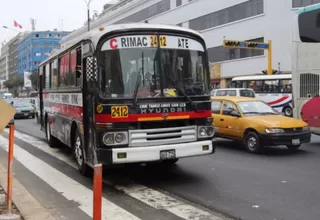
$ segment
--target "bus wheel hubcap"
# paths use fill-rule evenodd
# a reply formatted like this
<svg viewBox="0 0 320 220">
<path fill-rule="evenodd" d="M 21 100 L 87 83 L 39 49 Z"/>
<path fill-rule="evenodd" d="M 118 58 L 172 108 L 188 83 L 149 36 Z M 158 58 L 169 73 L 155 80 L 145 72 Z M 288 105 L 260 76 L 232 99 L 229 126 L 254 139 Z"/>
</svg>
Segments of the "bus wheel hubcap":
<svg viewBox="0 0 320 220">
<path fill-rule="evenodd" d="M 288 107 L 285 111 L 286 116 L 287 115 L 291 115 L 291 109 L 289 108 Z"/>
<path fill-rule="evenodd" d="M 80 165 L 78 166 L 82 166 L 83 161 L 83 157 L 81 148 L 81 144 L 80 137 L 77 137 L 75 143 L 74 149 L 75 153 L 75 155 L 77 162 Z"/>
</svg>

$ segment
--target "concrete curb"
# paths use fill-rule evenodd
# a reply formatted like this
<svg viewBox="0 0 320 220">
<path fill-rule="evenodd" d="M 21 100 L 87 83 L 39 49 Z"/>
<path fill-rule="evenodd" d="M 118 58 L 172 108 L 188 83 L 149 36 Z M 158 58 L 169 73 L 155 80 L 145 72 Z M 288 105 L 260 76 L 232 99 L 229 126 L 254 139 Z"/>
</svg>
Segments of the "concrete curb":
<svg viewBox="0 0 320 220">
<path fill-rule="evenodd" d="M 13 184 L 12 189 L 13 197 L 13 201 L 16 206 L 25 220 L 55 220 L 39 202 L 26 190 L 16 178 L 13 178 Z M 7 191 L 7 170 L 1 163 L 0 166 L 0 185 L 5 189 L 3 190 Z"/>
</svg>

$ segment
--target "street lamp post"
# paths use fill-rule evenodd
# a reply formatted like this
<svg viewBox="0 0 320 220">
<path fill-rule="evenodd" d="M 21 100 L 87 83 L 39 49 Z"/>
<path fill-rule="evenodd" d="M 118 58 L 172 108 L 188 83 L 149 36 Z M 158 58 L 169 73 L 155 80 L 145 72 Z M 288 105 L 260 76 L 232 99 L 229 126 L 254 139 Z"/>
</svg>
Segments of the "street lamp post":
<svg viewBox="0 0 320 220">
<path fill-rule="evenodd" d="M 94 0 L 84 0 L 87 6 L 87 19 L 88 31 L 90 31 L 90 3 Z"/>
</svg>

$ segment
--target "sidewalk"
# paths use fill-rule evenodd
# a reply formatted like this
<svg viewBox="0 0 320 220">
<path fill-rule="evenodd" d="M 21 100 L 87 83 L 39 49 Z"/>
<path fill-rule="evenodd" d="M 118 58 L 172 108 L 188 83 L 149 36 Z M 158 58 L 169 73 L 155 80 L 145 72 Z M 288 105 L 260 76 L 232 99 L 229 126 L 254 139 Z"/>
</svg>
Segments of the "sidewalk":
<svg viewBox="0 0 320 220">
<path fill-rule="evenodd" d="M 21 220 L 55 220 L 45 209 L 20 183 L 16 178 L 13 178 L 12 194 L 13 200 L 13 213 L 21 215 Z M 0 194 L 6 193 L 7 185 L 7 171 L 5 167 L 0 163 Z M 0 215 L 5 209 L 6 203 L 0 205 Z"/>
</svg>

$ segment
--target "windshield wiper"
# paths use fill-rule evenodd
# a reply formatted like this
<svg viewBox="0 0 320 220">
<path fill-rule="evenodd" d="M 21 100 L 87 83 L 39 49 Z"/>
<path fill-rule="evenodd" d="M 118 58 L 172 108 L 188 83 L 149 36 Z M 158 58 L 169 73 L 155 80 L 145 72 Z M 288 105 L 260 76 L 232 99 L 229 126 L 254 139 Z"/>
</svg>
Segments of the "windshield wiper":
<svg viewBox="0 0 320 220">
<path fill-rule="evenodd" d="M 138 97 L 137 95 L 139 90 L 142 78 L 140 71 L 139 71 L 137 79 L 135 86 L 135 88 L 133 98 L 133 106 L 136 107 L 137 103 Z"/>
<path fill-rule="evenodd" d="M 195 104 L 191 98 L 185 93 L 184 89 L 183 89 L 175 83 L 175 82 L 171 77 L 170 75 L 169 77 L 168 71 L 164 71 L 166 72 L 166 76 L 177 90 L 187 99 L 192 106 L 195 111 L 197 112 L 198 110 Z M 170 72 L 172 76 L 172 69 Z"/>
</svg>

